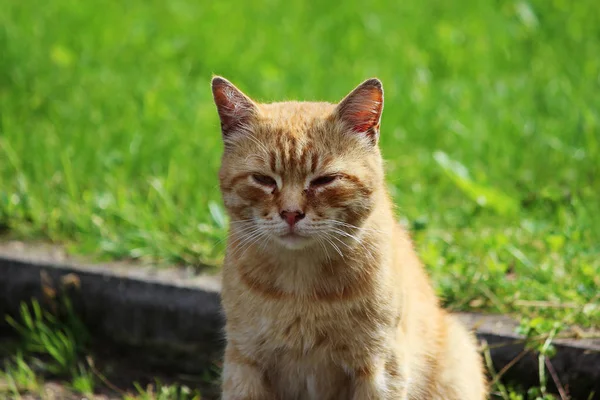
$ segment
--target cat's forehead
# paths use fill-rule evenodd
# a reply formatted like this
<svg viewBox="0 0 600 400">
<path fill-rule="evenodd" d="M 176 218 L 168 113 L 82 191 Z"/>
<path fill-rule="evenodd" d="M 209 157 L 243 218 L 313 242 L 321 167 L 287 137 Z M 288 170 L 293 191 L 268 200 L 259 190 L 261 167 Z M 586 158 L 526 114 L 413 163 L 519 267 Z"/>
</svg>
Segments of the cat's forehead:
<svg viewBox="0 0 600 400">
<path fill-rule="evenodd" d="M 253 128 L 253 135 L 246 141 L 246 145 L 252 148 L 252 155 L 245 160 L 251 159 L 258 166 L 264 166 L 272 172 L 280 175 L 301 177 L 314 172 L 318 168 L 331 164 L 333 147 L 327 131 L 326 122 L 334 111 L 335 105 L 327 103 L 303 102 L 284 102 L 284 103 L 260 104 L 260 116 Z"/>
<path fill-rule="evenodd" d="M 259 106 L 261 119 L 266 123 L 274 127 L 296 127 L 300 129 L 313 124 L 317 121 L 325 119 L 331 115 L 335 109 L 335 105 L 323 102 L 277 102 L 279 103 L 262 104 Z"/>
<path fill-rule="evenodd" d="M 298 152 L 309 143 L 322 144 L 326 122 L 331 116 L 336 106 L 328 103 L 310 102 L 281 102 L 260 105 L 259 119 L 255 121 L 254 130 L 257 139 L 269 146 L 276 146 L 280 151 L 292 147 L 299 147 Z"/>
</svg>

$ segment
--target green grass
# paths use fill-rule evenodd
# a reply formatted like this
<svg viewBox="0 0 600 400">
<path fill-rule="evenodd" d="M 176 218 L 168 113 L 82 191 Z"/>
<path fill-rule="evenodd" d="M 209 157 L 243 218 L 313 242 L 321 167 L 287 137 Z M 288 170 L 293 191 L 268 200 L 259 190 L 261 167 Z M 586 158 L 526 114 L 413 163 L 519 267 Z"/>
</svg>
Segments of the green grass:
<svg viewBox="0 0 600 400">
<path fill-rule="evenodd" d="M 42 380 L 23 357 L 22 353 L 17 353 L 11 360 L 4 363 L 4 369 L 0 371 L 0 395 L 7 396 L 9 395 L 14 398 L 20 398 L 20 393 L 37 393 L 41 392 L 43 384 Z"/>
<path fill-rule="evenodd" d="M 600 282 L 600 20 L 596 1 L 539 0 L 531 1 L 388 1 L 328 3 L 305 0 L 212 2 L 131 0 L 127 2 L 0 1 L 0 224 L 13 236 L 48 239 L 68 244 L 70 250 L 105 257 L 128 257 L 189 264 L 219 263 L 223 248 L 217 242 L 225 236 L 216 173 L 222 148 L 217 117 L 208 84 L 213 73 L 223 74 L 259 100 L 306 99 L 337 101 L 362 80 L 375 75 L 383 79 L 386 95 L 381 144 L 387 161 L 388 181 L 401 216 L 415 232 L 418 248 L 448 306 L 454 309 L 479 309 L 545 317 L 589 326 L 600 322 L 597 292 Z"/>
<path fill-rule="evenodd" d="M 129 382 L 129 388 L 120 388 L 114 385 L 107 376 L 115 378 L 117 374 L 128 373 L 122 369 L 118 372 L 113 370 L 107 375 L 96 367 L 91 352 L 89 331 L 73 307 L 70 298 L 63 294 L 45 298 L 46 309 L 42 307 L 39 301 L 34 299 L 28 303 L 22 303 L 18 317 L 6 316 L 6 320 L 13 329 L 17 337 L 16 341 L 10 339 L 0 342 L 0 360 L 4 359 L 3 368 L 0 364 L 0 398 L 22 399 L 26 395 L 38 396 L 43 399 L 52 398 L 78 399 L 83 395 L 87 398 L 94 399 L 99 391 L 109 393 L 109 397 L 98 397 L 103 399 L 146 400 L 199 400 L 203 398 L 198 389 L 192 389 L 180 383 L 164 384 L 156 377 L 153 383 L 143 386 L 137 381 Z M 196 383 L 214 384 L 214 380 L 218 371 L 213 367 L 206 370 Z M 58 397 L 48 394 L 48 384 L 60 389 Z"/>
<path fill-rule="evenodd" d="M 89 342 L 89 334 L 86 328 L 76 314 L 68 297 L 63 296 L 49 300 L 52 311 L 42 308 L 39 301 L 32 299 L 31 304 L 21 303 L 20 314 L 17 319 L 6 315 L 6 320 L 19 337 L 18 353 L 5 366 L 5 375 L 12 393 L 17 394 L 22 391 L 28 392 L 41 391 L 42 385 L 38 375 L 46 375 L 56 379 L 67 380 L 68 386 L 78 393 L 87 394 L 94 392 L 96 378 L 84 360 L 84 354 Z M 36 365 L 35 372 L 29 365 Z M 28 386 L 23 383 L 31 381 Z"/>
<path fill-rule="evenodd" d="M 124 396 L 124 400 L 201 400 L 202 396 L 198 391 L 189 389 L 188 387 L 179 385 L 165 385 L 157 381 L 155 385 L 149 385 L 144 388 L 138 384 L 135 385 L 136 389 L 136 394 L 129 394 Z"/>
</svg>

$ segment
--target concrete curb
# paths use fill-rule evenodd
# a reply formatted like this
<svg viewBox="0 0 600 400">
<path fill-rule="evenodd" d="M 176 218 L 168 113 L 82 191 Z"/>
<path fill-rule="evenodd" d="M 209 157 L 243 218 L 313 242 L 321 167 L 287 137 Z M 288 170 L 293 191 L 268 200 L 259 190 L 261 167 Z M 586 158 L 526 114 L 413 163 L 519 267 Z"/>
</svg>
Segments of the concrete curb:
<svg viewBox="0 0 600 400">
<path fill-rule="evenodd" d="M 183 373 L 198 373 L 211 361 L 219 358 L 223 347 L 222 328 L 223 322 L 219 298 L 220 282 L 217 276 L 191 276 L 179 270 L 123 267 L 76 264 L 68 261 L 54 262 L 0 253 L 0 315 L 17 314 L 21 301 L 28 301 L 33 297 L 42 298 L 42 283 L 58 287 L 67 282 L 75 282 L 79 289 L 73 292 L 75 305 L 93 334 L 121 346 L 139 349 L 151 356 L 152 360 L 163 367 L 175 367 Z M 559 376 L 574 398 L 587 398 L 594 390 L 600 397 L 600 340 L 556 340 L 558 353 L 551 361 Z M 523 341 L 514 332 L 515 322 L 508 317 L 473 314 L 460 314 L 459 318 L 492 346 L 497 346 L 490 351 L 497 372 L 523 352 Z M 505 376 L 525 386 L 538 384 L 536 356 L 527 355 L 514 365 Z M 0 330 L 6 326 L 0 321 Z"/>
<path fill-rule="evenodd" d="M 557 351 L 551 362 L 562 384 L 573 399 L 583 399 L 587 400 L 600 399 L 600 339 L 555 339 L 553 343 Z M 524 342 L 523 337 L 516 334 L 514 329 L 519 325 L 516 321 L 509 317 L 502 315 L 490 315 L 465 313 L 458 315 L 462 322 L 471 329 L 475 330 L 478 338 L 487 342 L 490 349 L 490 354 L 497 372 L 521 355 L 524 350 Z M 523 357 L 502 376 L 508 380 L 519 383 L 525 386 L 539 385 L 538 366 L 538 357 L 530 352 Z M 556 389 L 548 373 L 549 389 Z M 589 393 L 596 393 L 592 398 Z"/>
<path fill-rule="evenodd" d="M 60 264 L 13 258 L 0 255 L 0 315 L 17 314 L 22 301 L 30 301 L 33 297 L 43 299 L 43 285 L 50 285 L 59 290 L 68 282 L 75 282 L 79 290 L 68 290 L 78 313 L 94 335 L 115 345 L 138 348 L 138 353 L 148 354 L 150 362 L 155 362 L 166 368 L 174 367 L 181 368 L 188 373 L 199 373 L 211 361 L 219 358 L 223 340 L 221 332 L 223 320 L 220 310 L 219 285 L 217 277 L 196 277 L 185 283 L 174 271 L 164 271 L 159 275 L 152 274 L 148 268 L 128 271 L 100 266 L 78 266 L 70 263 Z M 7 326 L 3 317 L 0 321 L 0 331 Z"/>
</svg>

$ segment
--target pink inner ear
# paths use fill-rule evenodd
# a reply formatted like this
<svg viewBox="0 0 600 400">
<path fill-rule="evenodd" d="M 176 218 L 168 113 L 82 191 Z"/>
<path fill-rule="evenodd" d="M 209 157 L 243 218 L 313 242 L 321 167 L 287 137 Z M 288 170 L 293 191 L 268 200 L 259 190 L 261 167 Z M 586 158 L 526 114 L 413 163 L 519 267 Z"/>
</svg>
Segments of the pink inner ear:
<svg viewBox="0 0 600 400">
<path fill-rule="evenodd" d="M 369 86 L 360 87 L 343 100 L 340 106 L 340 116 L 350 124 L 354 132 L 361 133 L 366 132 L 374 128 L 378 128 L 382 110 L 383 98 L 383 94 L 379 86 L 367 85 Z"/>
<path fill-rule="evenodd" d="M 356 132 L 365 132 L 372 128 L 376 125 L 378 120 L 378 116 L 374 115 L 373 111 L 368 110 L 364 111 L 360 111 L 355 113 L 351 118 L 353 121 L 353 130 Z"/>
<path fill-rule="evenodd" d="M 216 78 L 213 82 L 213 96 L 220 117 L 223 133 L 227 134 L 231 131 L 244 124 L 254 111 L 254 105 L 247 97 L 230 83 L 222 79 Z"/>
<path fill-rule="evenodd" d="M 214 100 L 218 108 L 219 113 L 229 114 L 233 111 L 234 105 L 230 99 L 231 94 L 228 95 L 227 88 L 223 86 L 218 86 L 220 87 L 215 87 L 214 94 Z"/>
</svg>

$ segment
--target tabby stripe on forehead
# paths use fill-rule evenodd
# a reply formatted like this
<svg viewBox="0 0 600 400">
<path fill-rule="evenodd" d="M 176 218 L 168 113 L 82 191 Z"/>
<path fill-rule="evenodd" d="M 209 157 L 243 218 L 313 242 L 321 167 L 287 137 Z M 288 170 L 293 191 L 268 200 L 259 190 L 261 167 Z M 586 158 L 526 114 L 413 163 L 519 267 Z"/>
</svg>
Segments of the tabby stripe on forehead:
<svg viewBox="0 0 600 400">
<path fill-rule="evenodd" d="M 314 172 L 314 170 L 311 170 L 312 159 L 312 155 L 316 153 L 315 146 L 313 141 L 310 137 L 306 142 L 302 153 L 302 161 L 301 163 L 303 167 L 306 172 Z"/>
<path fill-rule="evenodd" d="M 310 144 L 306 144 L 308 145 L 303 149 L 301 150 L 300 159 L 299 165 L 304 169 L 307 167 L 307 161 L 309 154 L 310 150 Z"/>
<path fill-rule="evenodd" d="M 293 138 L 290 138 L 290 144 L 289 149 L 290 157 L 291 159 L 295 159 L 297 147 L 298 147 L 298 142 L 296 138 L 295 137 L 291 137 Z"/>
<path fill-rule="evenodd" d="M 278 166 L 281 168 L 285 168 L 284 162 L 285 158 L 285 152 L 286 148 L 284 138 L 282 133 L 278 131 L 276 138 L 276 147 L 278 151 L 279 159 L 280 163 Z"/>
<path fill-rule="evenodd" d="M 294 148 L 294 157 L 296 162 L 296 166 L 301 172 L 303 169 L 303 157 L 305 150 L 305 144 L 303 143 Z"/>
<path fill-rule="evenodd" d="M 318 166 L 319 156 L 316 151 L 312 153 L 311 166 L 311 173 L 314 173 L 316 170 Z"/>
<path fill-rule="evenodd" d="M 271 172 L 276 173 L 277 171 L 277 155 L 275 151 L 270 151 L 269 156 L 269 161 Z"/>
<path fill-rule="evenodd" d="M 286 171 L 292 171 L 294 164 L 294 154 L 295 150 L 293 146 L 294 142 L 293 137 L 291 141 L 291 142 L 286 143 L 285 159 L 286 163 Z"/>
<path fill-rule="evenodd" d="M 285 148 L 282 135 L 281 133 L 277 133 L 275 141 L 275 149 L 273 150 L 275 155 L 275 165 L 274 172 L 278 173 L 282 173 L 282 170 L 285 168 L 284 163 L 284 152 Z"/>
</svg>

